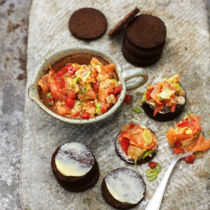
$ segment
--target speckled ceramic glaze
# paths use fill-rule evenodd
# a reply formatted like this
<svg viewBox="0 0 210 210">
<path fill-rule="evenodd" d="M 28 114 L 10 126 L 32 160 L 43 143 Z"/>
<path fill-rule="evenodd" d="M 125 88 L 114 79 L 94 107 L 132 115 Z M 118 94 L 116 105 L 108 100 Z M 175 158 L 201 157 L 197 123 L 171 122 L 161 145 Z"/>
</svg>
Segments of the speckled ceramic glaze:
<svg viewBox="0 0 210 210">
<path fill-rule="evenodd" d="M 126 89 L 130 90 L 139 87 L 145 83 L 148 79 L 148 75 L 143 69 L 139 68 L 132 69 L 122 72 L 121 66 L 118 61 L 108 54 L 102 51 L 100 51 L 90 47 L 79 47 L 75 48 L 64 48 L 58 51 L 51 54 L 38 66 L 36 70 L 36 74 L 31 85 L 28 90 L 29 96 L 38 106 L 48 114 L 55 118 L 67 123 L 72 124 L 85 124 L 94 123 L 105 119 L 111 115 L 119 108 L 123 101 L 126 93 Z M 38 91 L 38 82 L 44 74 L 46 74 L 48 67 L 63 58 L 70 55 L 76 54 L 79 53 L 85 53 L 98 56 L 100 57 L 109 63 L 115 64 L 115 70 L 118 76 L 118 77 L 122 84 L 122 90 L 116 104 L 110 109 L 105 113 L 95 118 L 89 119 L 88 120 L 82 119 L 72 119 L 64 117 L 55 113 L 46 107 L 40 99 Z M 127 81 L 133 78 L 137 78 L 131 82 L 125 83 Z"/>
</svg>

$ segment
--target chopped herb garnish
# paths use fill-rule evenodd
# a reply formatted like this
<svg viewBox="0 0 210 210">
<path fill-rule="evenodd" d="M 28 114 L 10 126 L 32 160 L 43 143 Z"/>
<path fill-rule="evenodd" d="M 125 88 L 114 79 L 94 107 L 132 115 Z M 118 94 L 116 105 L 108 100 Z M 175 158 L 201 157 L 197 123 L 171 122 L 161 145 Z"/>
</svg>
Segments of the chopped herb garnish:
<svg viewBox="0 0 210 210">
<path fill-rule="evenodd" d="M 135 107 L 132 109 L 132 110 L 137 113 L 141 113 L 142 112 L 139 108 Z"/>
<path fill-rule="evenodd" d="M 157 179 L 157 177 L 160 172 L 162 168 L 162 167 L 158 162 L 156 166 L 154 169 L 149 169 L 146 171 L 146 175 L 149 179 L 149 181 L 153 181 Z"/>
<path fill-rule="evenodd" d="M 156 150 L 149 150 L 145 152 L 144 153 L 142 158 L 144 159 L 149 156 L 151 156 L 151 154 L 156 152 Z"/>
</svg>

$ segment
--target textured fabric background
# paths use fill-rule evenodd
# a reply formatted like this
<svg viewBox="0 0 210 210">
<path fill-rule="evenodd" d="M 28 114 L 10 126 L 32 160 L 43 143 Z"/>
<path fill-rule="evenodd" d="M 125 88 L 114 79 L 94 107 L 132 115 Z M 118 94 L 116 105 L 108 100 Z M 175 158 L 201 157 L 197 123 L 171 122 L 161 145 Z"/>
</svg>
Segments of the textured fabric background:
<svg viewBox="0 0 210 210">
<path fill-rule="evenodd" d="M 158 154 L 154 160 L 161 163 L 163 168 L 156 181 L 151 183 L 145 178 L 145 172 L 148 167 L 146 164 L 137 168 L 145 180 L 147 189 L 146 198 L 136 209 L 144 209 L 147 203 L 152 196 L 172 159 L 171 151 L 167 144 L 166 134 L 169 127 L 173 126 L 174 122 L 158 123 L 148 118 L 144 113 L 136 115 L 130 107 L 137 106 L 140 99 L 134 92 L 144 92 L 144 86 L 130 93 L 135 97 L 131 105 L 124 105 L 110 118 L 103 122 L 92 125 L 84 126 L 68 125 L 52 118 L 39 109 L 26 95 L 25 104 L 25 111 L 24 134 L 22 149 L 20 195 L 23 208 L 38 210 L 42 209 L 57 210 L 62 209 L 89 210 L 101 210 L 112 209 L 104 201 L 101 195 L 100 187 L 103 177 L 111 170 L 121 166 L 135 169 L 135 167 L 126 164 L 118 158 L 114 150 L 114 140 L 122 125 L 132 120 L 149 127 L 156 132 L 159 142 Z M 136 6 L 140 8 L 142 12 L 159 16 L 165 23 L 167 27 L 167 42 L 161 59 L 156 65 L 146 68 L 149 74 L 149 82 L 157 77 L 166 76 L 176 73 L 180 73 L 182 83 L 187 91 L 188 101 L 185 112 L 190 111 L 202 116 L 203 131 L 207 134 L 209 127 L 210 82 L 209 65 L 209 36 L 207 26 L 207 18 L 204 1 L 190 0 L 179 0 L 175 1 L 157 0 L 150 1 L 144 0 L 129 0 L 125 1 L 111 0 L 100 1 L 96 0 L 82 0 L 78 1 L 68 0 L 44 1 L 34 0 L 32 5 L 29 26 L 28 49 L 28 61 L 27 65 L 28 77 L 27 86 L 28 88 L 34 75 L 34 70 L 41 60 L 45 59 L 48 54 L 65 46 L 73 47 L 87 45 L 102 49 L 111 54 L 122 63 L 124 71 L 133 67 L 123 59 L 121 51 L 122 35 L 111 41 L 106 34 L 98 40 L 90 42 L 79 41 L 70 35 L 68 28 L 68 18 L 78 8 L 89 6 L 100 9 L 106 16 L 108 20 L 108 31 L 125 14 Z M 98 161 L 101 173 L 98 183 L 91 189 L 85 192 L 77 194 L 68 192 L 62 189 L 56 181 L 52 173 L 50 166 L 51 155 L 59 145 L 71 141 L 77 141 L 88 145 L 94 153 Z M 206 152 L 202 159 L 197 159 L 193 165 L 186 164 L 182 161 L 178 163 L 167 186 L 161 209 L 166 210 L 186 209 L 207 210 L 210 202 L 210 185 L 208 181 L 210 174 L 209 168 L 210 152 Z"/>
</svg>

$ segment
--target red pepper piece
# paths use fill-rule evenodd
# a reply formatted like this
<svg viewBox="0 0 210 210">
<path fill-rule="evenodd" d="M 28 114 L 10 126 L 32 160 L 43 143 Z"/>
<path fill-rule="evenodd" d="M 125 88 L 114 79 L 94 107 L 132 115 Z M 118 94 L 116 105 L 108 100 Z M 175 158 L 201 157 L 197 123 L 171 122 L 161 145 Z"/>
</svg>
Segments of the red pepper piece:
<svg viewBox="0 0 210 210">
<path fill-rule="evenodd" d="M 65 100 L 66 105 L 70 108 L 70 109 L 74 107 L 75 101 L 75 100 L 67 96 Z"/>
<path fill-rule="evenodd" d="M 101 106 L 101 113 L 103 114 L 108 111 L 108 104 L 104 102 L 103 102 Z"/>
<path fill-rule="evenodd" d="M 99 87 L 98 83 L 93 83 L 92 86 L 94 91 L 97 93 L 98 89 L 98 85 Z"/>
<path fill-rule="evenodd" d="M 76 117 L 80 115 L 80 112 L 75 112 L 77 113 L 72 113 L 72 117 Z"/>
<path fill-rule="evenodd" d="M 176 104 L 174 102 L 171 107 L 171 112 L 174 112 L 176 108 Z"/>
<path fill-rule="evenodd" d="M 116 86 L 115 88 L 114 86 L 113 93 L 114 95 L 115 93 L 115 95 L 121 92 L 122 88 L 122 86 Z"/>
<path fill-rule="evenodd" d="M 70 92 L 67 96 L 69 97 L 67 98 L 75 99 L 76 98 L 76 94 L 74 92 Z"/>
<path fill-rule="evenodd" d="M 194 163 L 195 155 L 193 153 L 192 155 L 185 157 L 185 162 L 189 164 L 190 164 Z"/>
<path fill-rule="evenodd" d="M 124 101 L 126 104 L 130 104 L 132 99 L 132 96 L 128 94 L 126 94 L 124 100 Z"/>
<path fill-rule="evenodd" d="M 175 145 L 174 149 L 173 147 L 173 152 L 176 154 L 184 154 L 185 152 L 181 147 L 181 146 L 180 142 L 176 142 Z"/>
<path fill-rule="evenodd" d="M 132 121 L 129 125 L 130 128 L 132 129 L 135 125 Z"/>
<path fill-rule="evenodd" d="M 146 98 L 148 101 L 151 97 L 151 92 L 152 92 L 154 88 L 150 88 L 152 89 L 148 89 L 146 94 Z"/>
<path fill-rule="evenodd" d="M 177 124 L 178 127 L 186 127 L 187 126 L 189 122 L 188 118 L 185 119 L 178 123 Z"/>
<path fill-rule="evenodd" d="M 126 154 L 127 156 L 128 152 L 128 148 L 130 144 L 129 139 L 122 137 L 121 141 L 120 142 L 121 148 Z"/>
<path fill-rule="evenodd" d="M 76 70 L 71 64 L 66 67 L 67 68 L 67 72 L 71 74 L 73 74 L 77 71 Z"/>
<path fill-rule="evenodd" d="M 157 162 L 151 161 L 149 161 L 148 164 L 151 169 L 152 169 L 156 168 L 157 164 Z"/>
<path fill-rule="evenodd" d="M 89 119 L 90 117 L 90 113 L 86 112 L 85 112 L 81 114 L 81 118 L 84 119 Z"/>
</svg>

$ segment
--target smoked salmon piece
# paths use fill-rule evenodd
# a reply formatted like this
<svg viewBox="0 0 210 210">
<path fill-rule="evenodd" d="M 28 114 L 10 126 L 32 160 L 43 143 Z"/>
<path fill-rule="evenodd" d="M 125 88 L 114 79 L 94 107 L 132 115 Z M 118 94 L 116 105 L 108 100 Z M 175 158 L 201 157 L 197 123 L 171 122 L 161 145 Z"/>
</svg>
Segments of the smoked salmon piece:
<svg viewBox="0 0 210 210">
<path fill-rule="evenodd" d="M 193 152 L 204 151 L 210 149 L 210 139 L 205 139 L 201 133 L 198 138 L 196 140 L 195 139 L 193 143 L 186 148 L 189 152 Z"/>
</svg>

